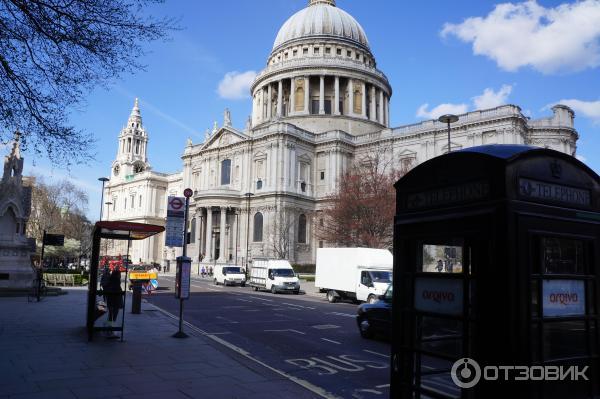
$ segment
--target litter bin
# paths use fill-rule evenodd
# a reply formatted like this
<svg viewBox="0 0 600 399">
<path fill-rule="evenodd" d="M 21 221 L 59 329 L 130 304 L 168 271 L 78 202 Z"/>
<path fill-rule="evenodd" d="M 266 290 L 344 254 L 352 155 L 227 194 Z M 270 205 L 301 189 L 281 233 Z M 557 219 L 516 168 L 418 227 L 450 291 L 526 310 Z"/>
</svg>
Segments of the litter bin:
<svg viewBox="0 0 600 399">
<path fill-rule="evenodd" d="M 132 285 L 132 302 L 131 313 L 134 314 L 140 314 L 141 312 L 142 287 L 142 283 L 140 282 L 133 282 Z"/>
</svg>

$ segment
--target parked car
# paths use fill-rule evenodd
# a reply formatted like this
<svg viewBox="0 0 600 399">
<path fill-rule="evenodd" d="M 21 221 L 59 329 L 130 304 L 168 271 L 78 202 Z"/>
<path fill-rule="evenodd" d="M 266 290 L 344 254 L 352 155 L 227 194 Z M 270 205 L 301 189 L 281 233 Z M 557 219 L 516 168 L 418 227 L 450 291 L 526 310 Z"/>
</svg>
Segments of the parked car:
<svg viewBox="0 0 600 399">
<path fill-rule="evenodd" d="M 315 285 L 321 292 L 325 292 L 328 302 L 335 302 L 339 299 L 345 299 L 373 303 L 377 301 L 379 296 L 383 294 L 392 280 L 393 264 L 393 256 L 388 250 L 368 248 L 317 248 Z"/>
<path fill-rule="evenodd" d="M 251 267 L 249 284 L 256 291 L 263 289 L 269 290 L 274 294 L 281 292 L 291 292 L 298 295 L 300 291 L 300 285 L 299 280 L 290 263 L 286 260 L 264 259 L 259 259 L 255 258 Z"/>
<path fill-rule="evenodd" d="M 242 268 L 238 266 L 232 265 L 218 265 L 213 269 L 214 277 L 214 284 L 216 285 L 223 284 L 224 286 L 231 285 L 239 285 L 244 287 L 246 283 L 246 279 L 245 274 Z"/>
<path fill-rule="evenodd" d="M 374 303 L 368 303 L 362 304 L 358 307 L 356 319 L 360 335 L 364 338 L 372 338 L 379 334 L 388 339 L 391 337 L 392 298 L 393 292 L 393 287 L 391 283 L 385 292 L 385 294 L 380 296 L 378 301 Z"/>
</svg>

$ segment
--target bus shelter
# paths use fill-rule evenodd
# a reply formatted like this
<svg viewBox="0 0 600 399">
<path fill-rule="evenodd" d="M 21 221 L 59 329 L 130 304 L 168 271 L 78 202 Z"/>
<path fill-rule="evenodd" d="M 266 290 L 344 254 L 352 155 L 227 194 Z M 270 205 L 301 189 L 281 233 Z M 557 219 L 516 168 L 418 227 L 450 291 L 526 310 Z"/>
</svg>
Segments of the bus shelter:
<svg viewBox="0 0 600 399">
<path fill-rule="evenodd" d="M 600 398 L 599 326 L 600 292 L 600 177 L 576 158 L 553 150 L 513 145 L 491 145 L 471 148 L 442 155 L 416 167 L 396 183 L 397 201 L 394 231 L 394 282 L 391 373 L 391 398 Z"/>
<path fill-rule="evenodd" d="M 127 288 L 127 284 L 128 262 L 124 262 L 125 268 L 125 277 L 124 281 L 125 287 L 123 291 L 123 306 L 120 326 L 105 327 L 95 326 L 95 322 L 97 318 L 97 302 L 98 280 L 98 272 L 100 256 L 100 247 L 101 239 L 126 240 L 142 240 L 164 231 L 164 227 L 162 226 L 130 222 L 112 221 L 98 221 L 95 225 L 92 235 L 93 239 L 92 246 L 92 256 L 90 264 L 88 292 L 87 311 L 86 324 L 89 342 L 93 340 L 94 332 L 99 331 L 121 331 L 121 341 L 123 338 L 125 319 L 125 303 Z"/>
</svg>

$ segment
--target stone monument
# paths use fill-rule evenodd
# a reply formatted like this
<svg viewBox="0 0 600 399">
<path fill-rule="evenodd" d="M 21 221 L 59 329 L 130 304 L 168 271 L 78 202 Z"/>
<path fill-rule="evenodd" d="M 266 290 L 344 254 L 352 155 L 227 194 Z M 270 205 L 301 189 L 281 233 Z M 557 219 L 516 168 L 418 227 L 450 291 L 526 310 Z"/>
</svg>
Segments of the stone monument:
<svg viewBox="0 0 600 399">
<path fill-rule="evenodd" d="M 30 287 L 36 274 L 31 261 L 31 257 L 34 253 L 31 240 L 26 237 L 25 231 L 31 208 L 31 186 L 23 186 L 23 159 L 20 154 L 20 137 L 17 133 L 13 142 L 11 153 L 5 157 L 3 177 L 0 183 L 0 289 L 4 288 L 19 289 Z"/>
</svg>

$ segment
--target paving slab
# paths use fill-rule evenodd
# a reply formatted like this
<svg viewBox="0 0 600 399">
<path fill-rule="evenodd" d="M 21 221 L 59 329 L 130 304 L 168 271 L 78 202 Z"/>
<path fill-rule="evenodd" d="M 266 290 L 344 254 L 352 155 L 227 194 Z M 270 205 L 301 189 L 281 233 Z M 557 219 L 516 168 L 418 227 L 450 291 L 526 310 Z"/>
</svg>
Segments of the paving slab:
<svg viewBox="0 0 600 399">
<path fill-rule="evenodd" d="M 86 290 L 65 288 L 67 295 L 45 298 L 40 302 L 28 302 L 24 297 L 1 297 L 0 303 L 0 399 L 45 399 L 146 398 L 225 398 L 272 397 L 277 391 L 278 397 L 315 398 L 315 394 L 264 367 L 250 363 L 238 354 L 215 343 L 198 331 L 187 331 L 189 339 L 175 339 L 170 336 L 178 330 L 177 321 L 169 317 L 147 304 L 143 304 L 143 312 L 137 316 L 130 313 L 131 298 L 127 300 L 128 308 L 126 313 L 124 343 L 97 335 L 93 342 L 88 342 L 85 327 L 85 315 L 87 304 Z M 101 318 L 96 325 L 103 323 Z"/>
</svg>

